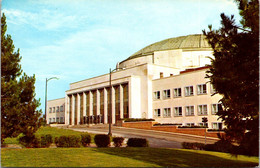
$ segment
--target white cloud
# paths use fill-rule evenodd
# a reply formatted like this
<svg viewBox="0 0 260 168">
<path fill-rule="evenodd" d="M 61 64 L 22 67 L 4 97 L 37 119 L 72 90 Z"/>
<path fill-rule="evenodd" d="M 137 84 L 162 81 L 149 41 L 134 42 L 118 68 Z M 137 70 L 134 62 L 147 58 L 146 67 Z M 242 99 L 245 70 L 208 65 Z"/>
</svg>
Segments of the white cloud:
<svg viewBox="0 0 260 168">
<path fill-rule="evenodd" d="M 2 11 L 7 17 L 7 21 L 18 26 L 27 25 L 29 25 L 39 30 L 50 30 L 57 31 L 61 29 L 73 28 L 77 28 L 77 27 L 82 21 L 86 19 L 84 16 L 69 15 L 65 15 L 65 12 L 60 12 L 53 10 L 42 9 L 36 13 L 34 12 L 28 12 L 16 9 L 3 9 Z"/>
</svg>

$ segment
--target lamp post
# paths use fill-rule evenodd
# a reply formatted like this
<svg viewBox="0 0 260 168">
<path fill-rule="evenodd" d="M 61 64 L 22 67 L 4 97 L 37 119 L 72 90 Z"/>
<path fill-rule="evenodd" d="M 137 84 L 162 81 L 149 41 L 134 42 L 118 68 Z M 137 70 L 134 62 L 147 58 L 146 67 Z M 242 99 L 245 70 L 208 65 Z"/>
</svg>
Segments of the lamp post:
<svg viewBox="0 0 260 168">
<path fill-rule="evenodd" d="M 116 71 L 117 70 L 122 69 L 122 70 L 125 68 L 117 68 L 119 67 L 115 68 L 115 69 L 111 71 L 111 67 L 110 69 L 109 78 L 110 92 L 110 106 L 109 111 L 110 109 L 109 114 L 109 131 L 108 135 L 111 136 L 112 136 L 112 130 L 111 132 L 112 122 L 112 81 L 111 83 L 112 72 Z"/>
<path fill-rule="evenodd" d="M 45 94 L 45 121 L 47 124 L 47 85 L 48 81 L 49 81 L 53 79 L 58 79 L 56 80 L 60 79 L 56 77 L 52 77 L 48 79 L 46 77 L 46 81 Z M 56 121 L 56 118 L 55 119 Z"/>
<path fill-rule="evenodd" d="M 205 146 L 206 144 L 206 124 L 208 121 L 209 120 L 205 117 L 203 117 L 202 120 L 203 124 L 204 122 L 205 132 Z"/>
</svg>

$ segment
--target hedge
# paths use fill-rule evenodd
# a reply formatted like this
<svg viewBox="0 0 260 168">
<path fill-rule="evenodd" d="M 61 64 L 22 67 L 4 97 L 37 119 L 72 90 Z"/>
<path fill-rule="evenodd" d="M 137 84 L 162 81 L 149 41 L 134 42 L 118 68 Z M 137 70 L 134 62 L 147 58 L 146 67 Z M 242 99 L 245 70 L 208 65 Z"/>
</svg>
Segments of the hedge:
<svg viewBox="0 0 260 168">
<path fill-rule="evenodd" d="M 70 135 L 68 136 L 64 136 L 56 137 L 55 139 L 55 143 L 57 147 L 80 147 L 81 141 L 81 137 L 79 136 L 74 135 Z"/>
<path fill-rule="evenodd" d="M 149 145 L 147 140 L 142 138 L 129 138 L 127 142 L 127 146 L 130 147 L 148 147 Z"/>
<path fill-rule="evenodd" d="M 95 134 L 94 141 L 97 147 L 106 147 L 110 146 L 110 136 L 105 134 L 97 134 L 96 136 Z"/>
<path fill-rule="evenodd" d="M 37 136 L 33 135 L 29 136 L 23 136 L 19 138 L 19 143 L 27 148 L 48 148 L 51 144 L 53 141 L 52 136 L 50 134 L 46 134 L 46 135 Z"/>
<path fill-rule="evenodd" d="M 81 134 L 81 144 L 85 147 L 89 146 L 89 145 L 91 142 L 91 136 L 88 134 Z"/>
<path fill-rule="evenodd" d="M 124 140 L 124 138 L 122 137 L 115 137 L 113 138 L 114 146 L 117 147 L 121 147 Z"/>
</svg>

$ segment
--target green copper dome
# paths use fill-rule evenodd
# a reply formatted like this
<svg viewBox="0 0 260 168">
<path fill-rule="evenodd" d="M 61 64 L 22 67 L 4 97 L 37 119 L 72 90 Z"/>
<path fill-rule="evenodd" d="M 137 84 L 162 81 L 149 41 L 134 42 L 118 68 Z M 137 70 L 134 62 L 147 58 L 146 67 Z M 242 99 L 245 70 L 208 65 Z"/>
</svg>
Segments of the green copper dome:
<svg viewBox="0 0 260 168">
<path fill-rule="evenodd" d="M 151 54 L 155 51 L 169 50 L 178 49 L 211 49 L 211 47 L 208 43 L 204 35 L 200 34 L 195 34 L 193 35 L 183 36 L 172 38 L 166 39 L 152 44 L 138 51 L 124 61 L 135 58 L 140 57 Z"/>
</svg>

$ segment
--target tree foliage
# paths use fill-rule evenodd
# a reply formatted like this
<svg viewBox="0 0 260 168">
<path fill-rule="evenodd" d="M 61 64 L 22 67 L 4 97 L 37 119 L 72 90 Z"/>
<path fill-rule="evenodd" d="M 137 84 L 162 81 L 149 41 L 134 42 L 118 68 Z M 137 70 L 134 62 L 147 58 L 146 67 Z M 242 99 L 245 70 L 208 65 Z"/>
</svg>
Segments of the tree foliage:
<svg viewBox="0 0 260 168">
<path fill-rule="evenodd" d="M 223 13 L 221 15 L 221 28 L 217 30 L 212 30 L 212 26 L 210 24 L 208 33 L 204 30 L 203 32 L 213 49 L 215 58 L 212 61 L 210 68 L 207 72 L 207 76 L 216 90 L 217 94 L 218 93 L 224 97 L 220 100 L 224 108 L 223 110 L 218 112 L 219 118 L 223 120 L 226 126 L 226 135 L 234 142 L 238 143 L 240 146 L 252 151 L 250 154 L 258 154 L 259 122 L 259 57 L 258 59 L 259 51 L 259 0 L 253 0 L 249 1 L 245 0 L 237 0 L 242 20 L 240 21 L 241 25 L 239 27 L 236 23 L 233 14 L 231 17 L 227 16 Z"/>
<path fill-rule="evenodd" d="M 12 39 L 10 35 L 5 35 L 7 30 L 6 19 L 4 13 L 1 18 L 1 145 L 6 137 L 14 137 L 22 133 L 25 135 L 30 136 L 40 127 L 40 123 L 39 118 L 41 114 L 41 110 L 35 110 L 40 105 L 40 101 L 35 99 L 35 76 L 27 76 L 22 70 L 20 63 L 22 57 L 20 56 L 19 49 L 15 52 L 15 47 Z"/>
</svg>

